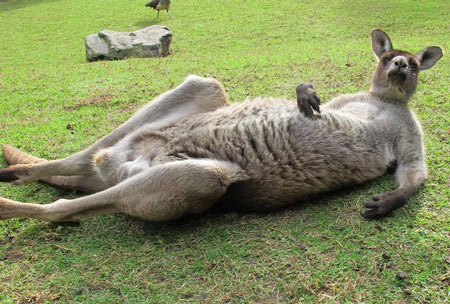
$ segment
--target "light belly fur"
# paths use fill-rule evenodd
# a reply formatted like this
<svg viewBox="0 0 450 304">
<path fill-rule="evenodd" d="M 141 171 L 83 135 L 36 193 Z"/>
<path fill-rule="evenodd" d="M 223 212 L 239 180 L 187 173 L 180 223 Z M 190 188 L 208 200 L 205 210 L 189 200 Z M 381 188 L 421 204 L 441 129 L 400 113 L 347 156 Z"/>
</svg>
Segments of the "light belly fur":
<svg viewBox="0 0 450 304">
<path fill-rule="evenodd" d="M 363 183 L 385 173 L 388 162 L 386 158 L 386 136 L 377 136 L 370 121 L 360 120 L 333 110 L 323 112 L 321 118 L 310 119 L 303 116 L 293 103 L 284 100 L 262 99 L 238 104 L 212 112 L 197 115 L 193 118 L 182 120 L 170 127 L 160 130 L 139 130 L 135 136 L 143 141 L 135 145 L 142 147 L 139 153 L 146 155 L 154 154 L 154 147 L 146 151 L 141 143 L 153 137 L 161 141 L 162 137 L 166 140 L 165 149 L 158 148 L 158 155 L 152 156 L 151 165 L 186 159 L 214 159 L 228 161 L 240 166 L 247 175 L 248 179 L 230 186 L 221 203 L 225 208 L 251 210 L 260 210 L 273 209 L 292 204 L 311 195 L 351 185 Z"/>
</svg>

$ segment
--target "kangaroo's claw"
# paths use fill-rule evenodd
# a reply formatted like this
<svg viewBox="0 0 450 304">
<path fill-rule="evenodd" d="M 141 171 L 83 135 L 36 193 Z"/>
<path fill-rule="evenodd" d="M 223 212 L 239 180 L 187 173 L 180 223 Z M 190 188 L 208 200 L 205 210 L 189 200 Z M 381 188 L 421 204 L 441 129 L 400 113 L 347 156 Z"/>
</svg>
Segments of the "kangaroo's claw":
<svg viewBox="0 0 450 304">
<path fill-rule="evenodd" d="M 372 201 L 365 202 L 364 205 L 367 209 L 360 212 L 363 217 L 370 218 L 380 218 L 385 216 L 402 206 L 405 205 L 407 200 L 405 195 L 398 191 L 394 191 L 379 195 L 375 195 L 372 197 Z"/>
<path fill-rule="evenodd" d="M 303 83 L 296 87 L 297 100 L 297 104 L 299 109 L 305 116 L 309 117 L 313 117 L 314 114 L 313 111 L 314 110 L 320 114 L 320 100 L 315 91 L 311 83 Z"/>
</svg>

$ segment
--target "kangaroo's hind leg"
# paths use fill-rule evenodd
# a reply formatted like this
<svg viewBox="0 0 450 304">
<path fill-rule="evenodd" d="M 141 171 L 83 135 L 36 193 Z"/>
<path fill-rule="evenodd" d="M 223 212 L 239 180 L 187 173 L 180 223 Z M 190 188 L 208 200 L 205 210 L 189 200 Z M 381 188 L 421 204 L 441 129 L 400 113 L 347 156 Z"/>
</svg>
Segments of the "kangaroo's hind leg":
<svg viewBox="0 0 450 304">
<path fill-rule="evenodd" d="M 12 181 L 16 183 L 22 183 L 28 181 L 47 178 L 53 176 L 66 176 L 77 175 L 92 176 L 95 174 L 91 163 L 93 155 L 100 149 L 109 147 L 115 144 L 129 133 L 143 125 L 148 125 L 152 128 L 158 129 L 172 124 L 180 119 L 196 114 L 215 110 L 221 107 L 229 105 L 224 89 L 220 83 L 214 79 L 208 79 L 195 76 L 189 76 L 181 85 L 159 96 L 153 101 L 140 110 L 127 121 L 119 127 L 86 149 L 64 159 L 58 160 L 14 165 L 6 169 L 0 169 L 0 181 Z"/>
<path fill-rule="evenodd" d="M 204 211 L 214 204 L 225 192 L 230 184 L 247 178 L 243 171 L 237 166 L 228 162 L 212 160 L 186 160 L 177 161 L 151 167 L 147 170 L 103 191 L 84 197 L 71 200 L 62 199 L 47 205 L 22 203 L 0 198 L 0 219 L 6 219 L 16 217 L 25 217 L 36 218 L 48 221 L 76 221 L 96 215 L 115 213 L 126 213 L 149 221 L 163 221 L 175 219 L 189 213 L 196 213 Z"/>
</svg>

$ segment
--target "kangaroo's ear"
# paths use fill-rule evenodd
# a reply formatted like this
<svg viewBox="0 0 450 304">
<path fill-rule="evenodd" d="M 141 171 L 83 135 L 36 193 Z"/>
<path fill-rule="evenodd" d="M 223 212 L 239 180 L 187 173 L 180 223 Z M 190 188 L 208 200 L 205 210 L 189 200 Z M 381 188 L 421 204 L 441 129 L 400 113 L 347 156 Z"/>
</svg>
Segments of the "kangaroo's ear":
<svg viewBox="0 0 450 304">
<path fill-rule="evenodd" d="M 439 47 L 435 46 L 431 46 L 423 49 L 416 54 L 416 57 L 419 59 L 420 63 L 419 70 L 425 70 L 431 68 L 443 55 L 443 50 Z"/>
<path fill-rule="evenodd" d="M 379 58 L 384 53 L 392 50 L 393 49 L 391 41 L 389 37 L 386 33 L 379 29 L 374 29 L 371 36 L 372 40 L 372 46 L 374 54 Z"/>
</svg>

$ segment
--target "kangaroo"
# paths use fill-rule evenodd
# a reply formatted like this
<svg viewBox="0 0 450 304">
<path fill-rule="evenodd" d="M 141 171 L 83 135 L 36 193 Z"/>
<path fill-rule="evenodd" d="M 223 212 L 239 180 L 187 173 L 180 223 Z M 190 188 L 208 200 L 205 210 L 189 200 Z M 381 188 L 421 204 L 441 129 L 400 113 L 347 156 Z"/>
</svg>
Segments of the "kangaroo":
<svg viewBox="0 0 450 304">
<path fill-rule="evenodd" d="M 217 80 L 190 76 L 179 86 L 159 96 L 140 110 L 122 125 L 86 149 L 64 159 L 51 161 L 37 158 L 3 144 L 3 155 L 10 166 L 0 170 L 0 181 L 17 184 L 37 180 L 61 187 L 85 192 L 91 195 L 70 200 L 61 199 L 49 204 L 30 204 L 0 198 L 0 219 L 19 217 L 35 218 L 47 221 L 78 221 L 89 217 L 114 213 L 125 213 L 148 221 L 165 221 L 214 208 L 241 211 L 266 211 L 292 205 L 316 194 L 366 182 L 381 176 L 390 168 L 394 169 L 398 189 L 372 197 L 361 213 L 366 218 L 382 217 L 403 206 L 424 181 L 427 175 L 421 127 L 414 114 L 408 107 L 408 102 L 416 90 L 418 72 L 430 68 L 444 55 L 440 47 L 426 47 L 415 54 L 393 49 L 390 37 L 380 29 L 372 31 L 372 49 L 379 60 L 369 91 L 337 97 L 322 106 L 312 85 L 304 83 L 296 87 L 297 103 L 283 98 L 258 98 L 231 105 L 221 84 Z"/>
</svg>

